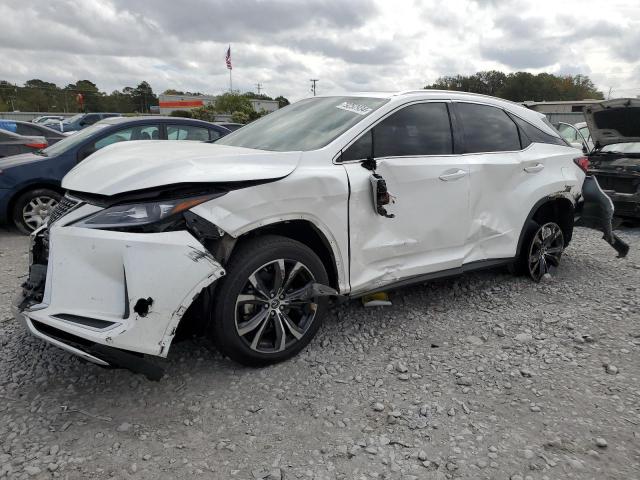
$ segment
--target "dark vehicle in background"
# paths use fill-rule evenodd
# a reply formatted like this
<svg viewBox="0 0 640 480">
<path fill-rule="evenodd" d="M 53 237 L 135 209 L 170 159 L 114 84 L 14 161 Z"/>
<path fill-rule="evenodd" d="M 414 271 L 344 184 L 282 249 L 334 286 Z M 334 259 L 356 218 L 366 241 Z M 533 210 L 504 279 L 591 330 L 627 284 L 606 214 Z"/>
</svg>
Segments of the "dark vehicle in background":
<svg viewBox="0 0 640 480">
<path fill-rule="evenodd" d="M 49 127 L 64 132 L 72 132 L 81 130 L 98 122 L 104 119 L 114 117 L 121 117 L 121 113 L 80 113 L 61 121 L 63 122 L 47 124 Z"/>
<path fill-rule="evenodd" d="M 224 127 L 230 130 L 230 131 L 234 131 L 244 126 L 246 126 L 245 125 L 241 123 L 227 122 L 215 122 L 216 124 Z"/>
<path fill-rule="evenodd" d="M 64 134 L 59 131 L 55 130 L 43 125 L 31 123 L 31 122 L 7 120 L 0 120 L 0 129 L 6 130 L 25 136 L 35 136 L 44 137 L 49 146 L 66 137 Z"/>
<path fill-rule="evenodd" d="M 596 177 L 601 188 L 610 197 L 614 204 L 616 216 L 622 219 L 640 219 L 640 99 L 616 99 L 592 105 L 585 109 L 585 117 L 595 146 L 588 156 L 589 163 L 588 173 Z"/>
<path fill-rule="evenodd" d="M 0 158 L 32 152 L 45 148 L 48 146 L 45 138 L 40 136 L 26 136 L 0 129 Z"/>
<path fill-rule="evenodd" d="M 62 197 L 61 181 L 68 171 L 91 154 L 102 148 L 118 142 L 140 140 L 172 140 L 213 141 L 231 132 L 223 127 L 200 120 L 171 117 L 117 117 L 106 119 L 63 139 L 54 145 L 35 152 L 0 159 L 0 223 L 13 222 L 23 233 L 29 233 L 44 224 L 52 210 Z"/>
</svg>

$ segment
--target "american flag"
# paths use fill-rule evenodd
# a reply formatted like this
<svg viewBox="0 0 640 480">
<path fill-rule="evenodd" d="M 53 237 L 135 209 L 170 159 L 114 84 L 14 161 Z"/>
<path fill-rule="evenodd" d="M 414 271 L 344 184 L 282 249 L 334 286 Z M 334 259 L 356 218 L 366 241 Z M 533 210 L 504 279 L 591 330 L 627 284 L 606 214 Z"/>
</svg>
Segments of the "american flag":
<svg viewBox="0 0 640 480">
<path fill-rule="evenodd" d="M 227 50 L 225 59 L 226 63 L 227 69 L 232 70 L 231 55 L 230 45 Z"/>
</svg>

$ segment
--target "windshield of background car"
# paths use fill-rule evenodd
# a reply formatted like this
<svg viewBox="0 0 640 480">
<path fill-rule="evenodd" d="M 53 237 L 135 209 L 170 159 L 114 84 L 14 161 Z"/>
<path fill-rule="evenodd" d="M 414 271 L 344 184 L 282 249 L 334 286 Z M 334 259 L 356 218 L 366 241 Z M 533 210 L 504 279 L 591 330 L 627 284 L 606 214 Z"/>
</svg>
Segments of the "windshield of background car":
<svg viewBox="0 0 640 480">
<path fill-rule="evenodd" d="M 604 146 L 600 151 L 603 152 L 610 152 L 631 153 L 636 153 L 634 154 L 640 153 L 640 142 L 630 142 L 628 143 L 612 144 Z"/>
<path fill-rule="evenodd" d="M 109 126 L 109 124 L 98 123 L 86 128 L 63 139 L 43 150 L 43 153 L 48 156 L 55 156 L 65 152 L 86 140 L 96 134 L 100 130 Z"/>
<path fill-rule="evenodd" d="M 342 96 L 338 97 L 319 97 L 302 100 L 270 114 L 231 133 L 216 142 L 218 144 L 272 151 L 308 151 L 322 148 L 377 109 L 389 101 L 388 99 L 378 98 Z"/>
</svg>

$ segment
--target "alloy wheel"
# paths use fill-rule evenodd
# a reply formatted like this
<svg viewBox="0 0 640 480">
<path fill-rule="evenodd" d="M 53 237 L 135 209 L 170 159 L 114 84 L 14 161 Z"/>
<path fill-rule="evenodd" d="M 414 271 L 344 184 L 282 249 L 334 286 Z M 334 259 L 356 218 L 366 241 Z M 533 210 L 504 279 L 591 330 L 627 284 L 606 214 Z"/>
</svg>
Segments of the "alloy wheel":
<svg viewBox="0 0 640 480">
<path fill-rule="evenodd" d="M 550 222 L 543 225 L 535 232 L 529 249 L 528 266 L 529 274 L 534 281 L 539 282 L 546 273 L 549 273 L 550 269 L 558 266 L 564 247 L 564 240 L 561 228 L 556 223 Z"/>
<path fill-rule="evenodd" d="M 276 259 L 260 267 L 251 274 L 237 297 L 235 307 L 235 324 L 238 335 L 254 351 L 261 353 L 274 353 L 281 352 L 290 347 L 303 337 L 313 322 L 317 312 L 317 299 L 308 297 L 309 288 L 316 280 L 309 269 L 299 261 L 284 259 Z"/>
<path fill-rule="evenodd" d="M 25 224 L 31 231 L 35 230 L 45 224 L 53 210 L 58 205 L 58 200 L 48 196 L 35 196 L 23 207 L 22 216 Z"/>
</svg>

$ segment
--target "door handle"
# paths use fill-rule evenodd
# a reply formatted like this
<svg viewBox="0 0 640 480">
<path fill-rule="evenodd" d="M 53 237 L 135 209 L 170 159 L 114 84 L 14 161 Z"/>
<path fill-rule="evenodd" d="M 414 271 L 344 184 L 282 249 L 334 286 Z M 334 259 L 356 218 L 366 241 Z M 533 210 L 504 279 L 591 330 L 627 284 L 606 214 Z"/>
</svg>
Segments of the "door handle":
<svg viewBox="0 0 640 480">
<path fill-rule="evenodd" d="M 535 173 L 539 172 L 544 169 L 544 165 L 540 163 L 535 164 L 537 165 L 532 166 L 524 167 L 524 171 L 528 173 Z"/>
<path fill-rule="evenodd" d="M 456 169 L 458 170 L 448 173 L 443 173 L 443 174 L 439 176 L 439 179 L 443 181 L 452 181 L 457 180 L 467 175 L 467 171 L 460 169 Z"/>
</svg>

